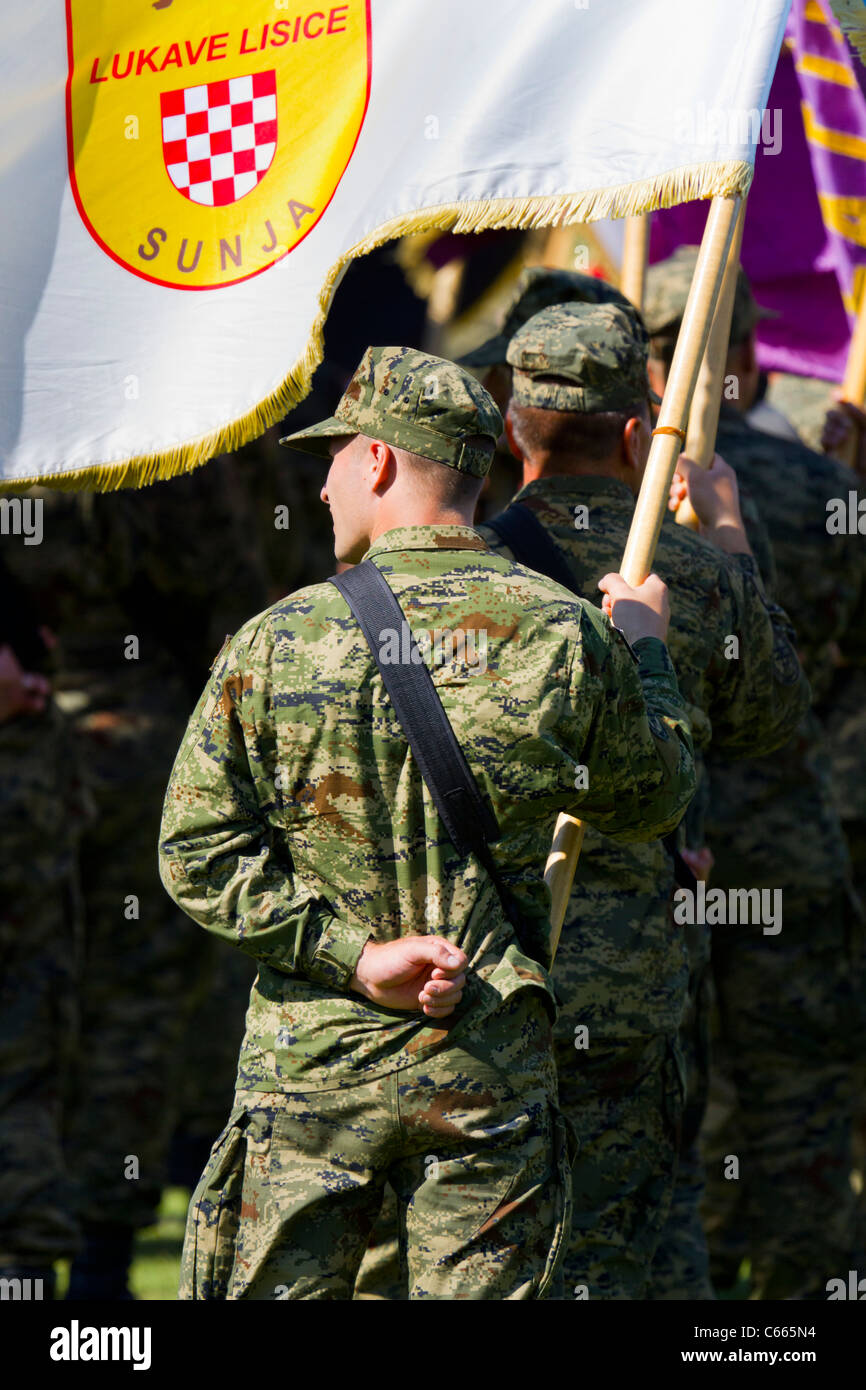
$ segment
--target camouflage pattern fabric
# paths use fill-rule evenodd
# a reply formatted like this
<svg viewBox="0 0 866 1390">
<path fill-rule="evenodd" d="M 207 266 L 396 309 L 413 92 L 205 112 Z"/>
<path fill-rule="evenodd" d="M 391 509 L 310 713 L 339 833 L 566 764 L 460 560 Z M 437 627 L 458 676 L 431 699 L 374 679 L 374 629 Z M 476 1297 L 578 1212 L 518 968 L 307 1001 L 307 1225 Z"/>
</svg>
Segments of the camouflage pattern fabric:
<svg viewBox="0 0 866 1390">
<path fill-rule="evenodd" d="M 281 444 L 329 457 L 329 440 L 361 433 L 468 474 L 483 477 L 490 471 L 493 447 L 502 431 L 502 419 L 490 396 L 468 373 L 447 360 L 402 347 L 372 347 L 367 350 L 332 417 L 283 438 Z M 486 437 L 489 447 L 484 450 L 472 441 Z"/>
<path fill-rule="evenodd" d="M 598 1198 L 599 1208 L 584 1212 L 571 1237 L 566 1283 L 590 1286 L 590 1296 L 625 1299 L 647 1297 L 649 1268 L 672 1206 L 693 1232 L 699 1191 L 690 1182 L 687 1194 L 674 1193 L 678 1110 L 669 1101 L 666 1120 L 657 1107 L 663 1075 L 650 1082 L 647 1058 L 669 1059 L 686 1001 L 689 972 L 700 967 L 700 949 L 689 952 L 685 931 L 672 920 L 673 862 L 665 845 L 617 845 L 588 827 L 556 961 L 555 974 L 561 1006 L 555 1030 L 562 1096 L 580 1097 L 580 1107 L 561 1101 L 581 1141 L 574 1174 L 588 1200 Z M 672 615 L 669 643 L 698 744 L 706 748 L 711 738 L 736 756 L 762 744 L 770 748 L 791 729 L 807 701 L 809 691 L 792 651 L 792 631 L 782 611 L 766 599 L 753 559 L 725 556 L 669 517 L 662 529 L 653 570 L 671 587 Z M 531 506 L 566 558 L 581 594 L 597 592 L 597 580 L 620 563 L 634 508 L 634 494 L 615 478 L 573 475 L 544 478 L 528 484 L 517 496 Z M 619 1079 L 617 1056 L 645 1077 L 641 1095 L 633 1103 Z M 636 1178 L 631 1150 L 642 1147 L 652 1133 L 657 1173 L 649 1162 Z M 739 660 L 725 659 L 726 638 L 739 634 Z M 605 1116 L 614 1114 L 621 1131 L 614 1137 L 605 1133 Z M 576 1050 L 574 1043 L 580 1029 L 588 1029 L 588 1050 Z M 580 507 L 587 507 L 587 527 L 574 528 Z M 481 528 L 494 546 L 503 547 L 497 535 Z"/>
<path fill-rule="evenodd" d="M 793 633 L 783 611 L 766 598 L 754 561 L 749 556 L 726 556 L 669 518 L 662 527 L 654 568 L 672 592 L 672 611 L 669 646 L 689 710 L 696 743 L 704 749 L 711 741 L 738 756 L 784 739 L 808 701 L 808 688 L 792 650 Z M 573 1038 L 575 1025 L 586 1024 L 592 1036 L 627 1038 L 676 1033 L 686 994 L 688 966 L 684 932 L 672 922 L 670 898 L 674 886 L 672 857 L 662 844 L 618 845 L 588 828 L 556 965 L 557 986 L 563 1000 L 556 1036 Z M 602 476 L 561 475 L 534 480 L 515 498 L 531 507 L 566 559 L 578 591 L 588 598 L 597 591 L 598 580 L 620 563 L 634 509 L 634 494 L 620 481 Z M 511 554 L 495 532 L 482 526 L 480 531 L 498 553 Z M 726 638 L 739 635 L 739 659 L 726 659 Z M 574 528 L 578 508 L 586 508 L 587 527 Z"/>
<path fill-rule="evenodd" d="M 834 404 L 833 393 L 836 388 L 833 383 L 821 379 L 798 376 L 789 373 L 775 372 L 770 375 L 766 399 L 788 419 L 805 445 L 816 451 L 821 451 L 821 440 L 826 413 Z"/>
<path fill-rule="evenodd" d="M 566 1298 L 618 1300 L 646 1298 L 651 1263 L 673 1198 L 684 1097 L 684 1074 L 675 1039 L 660 1037 L 596 1040 L 582 1055 L 575 1052 L 574 1039 L 558 1041 L 555 1049 L 559 1084 L 559 1103 L 564 1114 L 574 1123 L 580 1148 L 573 1169 L 573 1211 L 571 1236 L 564 1259 L 563 1270 Z"/>
<path fill-rule="evenodd" d="M 25 715 L 0 723 L 0 839 L 4 848 L 0 865 L 0 1266 L 46 1266 L 75 1254 L 79 1239 L 62 1145 L 69 1069 L 75 1050 L 78 1021 L 78 976 L 81 964 L 81 917 L 74 852 L 87 815 L 64 721 L 53 704 L 42 714 Z"/>
<path fill-rule="evenodd" d="M 716 1298 L 710 1271 L 709 1253 L 701 1215 L 706 1176 L 698 1137 L 706 1115 L 710 1077 L 710 1026 L 713 1004 L 712 978 L 710 970 L 710 931 L 705 927 L 687 927 L 683 929 L 686 935 L 690 964 L 688 997 L 679 1033 L 679 1043 L 685 1065 L 686 1101 L 683 1112 L 676 1176 L 671 1203 L 652 1261 L 646 1297 L 652 1300 L 704 1301 Z"/>
<path fill-rule="evenodd" d="M 649 336 L 677 335 L 697 263 L 699 247 L 683 245 L 669 258 L 648 268 L 645 285 L 645 300 L 643 308 L 643 316 Z M 762 319 L 779 317 L 775 312 L 759 306 L 754 299 L 748 279 L 740 266 L 735 293 L 730 338 L 731 345 L 738 345 L 744 341 Z"/>
<path fill-rule="evenodd" d="M 627 841 L 648 836 L 655 816 L 670 828 L 679 818 L 693 788 L 691 741 L 665 648 L 652 638 L 636 644 L 639 667 L 615 630 L 592 607 L 578 605 L 557 586 L 492 554 L 472 527 L 444 526 L 394 528 L 371 546 L 416 632 L 433 613 L 440 630 L 485 635 L 485 670 L 468 662 L 467 650 L 437 653 L 431 641 L 434 683 L 505 833 L 494 849 L 497 865 L 533 927 L 532 958 L 519 950 L 480 868 L 459 859 L 442 831 L 433 836 L 434 812 L 407 750 L 363 637 L 331 585 L 305 589 L 245 626 L 222 657 L 192 719 L 165 798 L 161 854 L 163 882 L 195 920 L 261 961 L 238 1078 L 244 1089 L 316 1089 L 355 1083 L 367 1074 L 408 1065 L 420 1050 L 442 1046 L 447 1031 L 414 1018 L 384 1021 L 363 1000 L 337 994 L 323 1012 L 323 995 L 346 986 L 365 941 L 442 930 L 470 955 L 473 977 L 468 990 L 476 1017 L 519 988 L 546 989 L 548 892 L 537 874 L 558 809 L 577 808 Z M 261 805 L 283 831 L 262 867 L 247 860 L 241 848 L 262 841 Z M 583 757 L 590 770 L 588 790 L 574 790 L 574 769 Z M 642 678 L 658 706 L 649 723 L 643 711 Z M 519 649 L 522 686 L 504 686 Z M 287 888 L 298 883 L 294 916 L 282 910 Z M 381 768 L 382 799 L 367 792 L 374 768 Z M 242 883 L 249 906 L 236 917 L 231 905 Z M 226 816 L 235 825 L 230 854 L 224 852 Z M 547 724 L 555 717 L 563 744 L 552 743 Z M 283 1010 L 291 1006 L 293 1028 L 284 1041 Z M 292 691 L 272 709 L 269 691 Z M 575 659 L 577 641 L 585 652 L 580 666 Z M 634 723 L 627 751 L 623 730 Z M 362 730 L 374 719 L 373 741 Z"/>
<path fill-rule="evenodd" d="M 549 410 L 588 413 L 623 410 L 647 400 L 650 396 L 646 367 L 646 335 L 633 316 L 615 304 L 559 304 L 542 311 L 527 322 L 513 337 L 507 348 L 507 362 L 513 369 L 512 397 L 515 404 Z"/>
<path fill-rule="evenodd" d="M 862 1003 L 866 986 L 861 948 L 862 908 L 853 890 L 849 854 L 830 785 L 820 723 L 810 714 L 782 755 L 732 767 L 710 761 L 712 798 L 705 828 L 716 859 L 712 883 L 723 888 L 746 886 L 783 890 L 783 932 L 736 944 L 734 928 L 716 929 L 713 942 L 713 968 L 720 1009 L 721 1047 L 718 1058 L 736 1092 L 735 1132 L 743 1135 L 739 1156 L 748 1217 L 731 1213 L 730 1185 L 723 1175 L 718 1151 L 735 1152 L 723 1132 L 708 1151 L 707 1210 L 719 1264 L 740 1237 L 728 1239 L 724 1224 L 729 1216 L 747 1230 L 755 1297 L 818 1297 L 828 1279 L 852 1261 L 853 1195 L 849 1184 L 853 1115 L 858 1104 Z M 754 431 L 730 410 L 724 410 L 717 444 L 757 499 L 774 546 L 779 592 L 797 628 L 799 648 L 819 694 L 826 696 L 839 658 L 862 667 L 866 637 L 864 554 L 856 536 L 827 534 L 827 499 L 846 496 L 854 476 L 837 463 L 800 446 Z"/>
<path fill-rule="evenodd" d="M 464 1036 L 464 1043 L 376 1081 L 327 1093 L 238 1092 L 235 1109 L 217 1145 L 190 1207 L 180 1286 L 181 1299 L 349 1299 L 387 1179 L 395 1192 L 402 1259 L 409 1299 L 538 1299 L 552 1293 L 570 1216 L 570 1140 L 557 1108 L 548 1019 L 542 1000 L 523 990 Z"/>
<path fill-rule="evenodd" d="M 515 334 L 528 320 L 549 307 L 565 303 L 610 304 L 617 305 L 633 318 L 639 329 L 642 321 L 634 305 L 613 285 L 595 276 L 574 271 L 532 265 L 521 272 L 512 301 L 505 314 L 500 332 L 462 357 L 460 362 L 475 369 L 506 365 L 508 347 Z"/>
<path fill-rule="evenodd" d="M 44 510 L 44 537 L 41 545 L 8 547 L 4 554 L 44 622 L 58 635 L 55 686 L 97 814 L 82 838 L 79 851 L 84 924 L 80 1043 L 70 1069 L 70 1110 L 65 1150 L 78 1214 L 89 1225 L 141 1226 L 152 1220 L 163 1182 L 179 1075 L 186 1065 L 179 1045 L 185 1018 L 208 976 L 212 949 L 164 896 L 154 853 L 166 778 L 195 693 L 226 631 L 262 598 L 257 568 L 241 532 L 244 498 L 231 468 L 217 463 L 198 473 L 136 492 L 100 496 L 33 489 Z M 207 1068 L 197 1081 L 203 1091 L 210 1085 Z M 242 1029 L 242 1007 L 234 1027 Z"/>
<path fill-rule="evenodd" d="M 706 1144 L 708 1235 L 718 1268 L 732 1274 L 732 1254 L 737 1248 L 751 1260 L 751 1298 L 825 1299 L 827 1281 L 862 1265 L 864 1251 L 856 1245 L 855 1218 L 856 1199 L 850 1184 L 852 1115 L 864 1084 L 863 1060 L 857 1045 L 866 1024 L 863 982 L 863 941 L 851 928 L 850 902 L 844 889 L 789 909 L 786 886 L 784 926 L 778 938 L 726 926 L 714 931 L 713 956 L 724 1049 L 721 1060 L 737 1097 L 732 1126 L 716 1132 L 713 1144 Z M 725 1177 L 730 1155 L 739 1161 L 739 1177 Z"/>
<path fill-rule="evenodd" d="M 624 838 L 646 837 L 676 823 L 693 789 L 690 735 L 665 648 L 652 638 L 637 642 L 633 655 L 602 615 L 549 582 L 491 553 L 472 527 L 445 525 L 394 529 L 369 548 L 393 587 L 415 637 L 431 623 L 447 631 L 484 635 L 484 664 L 468 662 L 466 644 L 444 656 L 427 643 L 433 680 L 483 792 L 489 796 L 503 832 L 492 853 L 534 932 L 521 948 L 481 867 L 458 857 L 446 837 L 388 702 L 368 647 L 338 592 L 330 584 L 302 590 L 244 627 L 219 660 L 180 749 L 166 797 L 161 848 L 162 881 L 195 920 L 259 960 L 239 1068 L 239 1108 L 249 1117 L 256 1095 L 286 1094 L 285 1107 L 315 1108 L 320 1119 L 371 1105 L 375 1201 L 364 1198 L 364 1230 L 338 1285 L 348 1297 L 393 1162 L 393 1132 L 381 1109 L 384 1088 L 421 1085 L 459 1094 L 476 1066 L 494 1065 L 497 1021 L 533 991 L 553 1005 L 546 971 L 549 898 L 539 873 L 557 810 L 574 809 Z M 464 1001 L 449 1019 L 437 1022 L 378 1008 L 347 988 L 365 942 L 433 931 L 464 948 L 471 964 Z M 501 1297 L 501 1280 L 483 1260 L 469 1283 L 432 1281 L 409 1217 L 409 1274 L 416 1296 Z M 225 1169 L 218 1154 L 206 1173 L 194 1207 L 218 1212 L 243 1189 L 231 1139 Z M 527 1246 L 537 1282 L 550 1246 L 550 1220 L 538 1218 Z M 459 1220 L 445 1203 L 441 1213 L 442 1239 L 466 1240 L 470 1205 L 461 1201 Z M 294 1126 L 284 1162 L 306 1166 L 318 1140 Z M 258 1236 L 226 1215 L 226 1248 L 239 1251 Z M 334 1201 L 322 1207 L 329 1250 L 347 1249 L 354 1236 L 336 1237 Z M 283 1258 L 286 1286 L 303 1292 L 303 1260 Z M 528 1155 L 510 1163 L 510 1181 L 523 1185 L 533 1173 Z M 589 790 L 573 789 L 577 763 L 590 767 Z M 393 1186 L 408 1203 L 416 1177 Z M 512 1293 L 539 1291 L 522 1274 Z M 212 1287 L 233 1290 L 225 1272 Z M 496 1191 L 484 1188 L 482 1211 Z M 349 1143 L 341 1128 L 331 1143 Z M 307 1170 L 313 1192 L 322 1183 Z M 201 1288 L 197 1273 L 184 1286 Z"/>
</svg>

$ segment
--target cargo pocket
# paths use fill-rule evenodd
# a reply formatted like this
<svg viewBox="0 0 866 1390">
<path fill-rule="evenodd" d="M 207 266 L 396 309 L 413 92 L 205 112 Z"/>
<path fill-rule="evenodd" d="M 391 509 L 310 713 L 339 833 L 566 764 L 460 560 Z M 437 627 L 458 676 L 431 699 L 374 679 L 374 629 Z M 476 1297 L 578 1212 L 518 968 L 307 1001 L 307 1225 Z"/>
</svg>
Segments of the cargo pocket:
<svg viewBox="0 0 866 1390">
<path fill-rule="evenodd" d="M 553 1177 L 557 1188 L 555 1201 L 556 1211 L 553 1240 L 548 1254 L 544 1272 L 534 1297 L 538 1299 L 546 1298 L 551 1292 L 555 1298 L 562 1295 L 559 1276 L 571 1232 L 572 1218 L 572 1168 L 579 1149 L 579 1142 L 571 1121 L 551 1104 L 552 1134 L 554 1157 Z"/>
<path fill-rule="evenodd" d="M 240 1214 L 246 1147 L 246 1130 L 250 1118 L 244 1109 L 232 1112 L 224 1130 L 215 1144 L 204 1173 L 191 1200 L 183 1252 L 179 1292 L 180 1300 L 226 1300 L 233 1267 Z"/>
</svg>

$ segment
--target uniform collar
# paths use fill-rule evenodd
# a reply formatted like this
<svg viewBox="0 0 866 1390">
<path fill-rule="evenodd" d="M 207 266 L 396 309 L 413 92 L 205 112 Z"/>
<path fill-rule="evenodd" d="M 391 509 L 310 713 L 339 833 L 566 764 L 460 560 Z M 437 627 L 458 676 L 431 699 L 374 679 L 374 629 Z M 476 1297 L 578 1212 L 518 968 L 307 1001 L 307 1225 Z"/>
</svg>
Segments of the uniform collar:
<svg viewBox="0 0 866 1390">
<path fill-rule="evenodd" d="M 382 534 L 373 542 L 363 558 L 367 559 L 377 553 L 412 550 L 488 550 L 487 544 L 474 528 L 468 526 L 439 524 L 435 525 L 396 527 Z"/>
<path fill-rule="evenodd" d="M 549 500 L 569 501 L 574 498 L 601 497 L 627 504 L 630 510 L 634 509 L 635 496 L 623 481 L 603 475 L 555 475 L 535 480 L 524 486 L 516 495 L 513 502 L 521 502 L 533 497 Z"/>
</svg>

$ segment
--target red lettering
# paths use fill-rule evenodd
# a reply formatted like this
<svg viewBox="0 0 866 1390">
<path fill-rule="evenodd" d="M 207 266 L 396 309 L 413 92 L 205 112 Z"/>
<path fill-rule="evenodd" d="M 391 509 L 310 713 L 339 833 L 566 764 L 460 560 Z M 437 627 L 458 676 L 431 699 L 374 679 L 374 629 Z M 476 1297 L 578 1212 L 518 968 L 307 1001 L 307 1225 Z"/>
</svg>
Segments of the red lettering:
<svg viewBox="0 0 866 1390">
<path fill-rule="evenodd" d="M 226 47 L 229 36 L 228 32 L 225 32 L 210 36 L 207 55 L 207 60 L 212 61 L 226 56 Z M 221 43 L 223 52 L 216 52 L 216 45 Z"/>
<path fill-rule="evenodd" d="M 197 62 L 207 42 L 206 36 L 201 41 L 197 49 L 193 52 L 193 47 L 189 41 L 185 41 L 185 46 L 189 64 L 194 66 Z"/>
<path fill-rule="evenodd" d="M 299 35 L 299 30 L 301 22 L 301 17 L 296 18 L 292 42 L 297 42 Z"/>
<path fill-rule="evenodd" d="M 279 21 L 274 23 L 270 42 L 272 46 L 281 46 L 289 40 L 290 35 L 286 31 L 290 28 L 291 20 L 287 21 Z"/>
<path fill-rule="evenodd" d="M 244 54 L 257 51 L 256 47 L 250 48 L 245 47 L 246 41 L 249 33 L 248 29 L 244 29 L 240 46 L 239 53 Z"/>
<path fill-rule="evenodd" d="M 345 32 L 346 28 L 345 21 L 348 9 L 348 4 L 343 6 L 332 8 L 329 15 L 329 19 L 327 31 L 328 34 Z M 344 21 L 341 28 L 334 27 L 338 16 Z"/>
<path fill-rule="evenodd" d="M 324 29 L 324 25 L 325 15 L 320 12 L 314 12 L 307 16 L 304 22 L 303 31 L 306 38 L 314 38 L 320 36 Z M 310 32 L 309 27 L 310 21 L 317 18 L 321 19 L 322 23 L 318 30 L 314 33 Z"/>
<path fill-rule="evenodd" d="M 158 71 L 152 56 L 158 54 L 158 45 L 146 52 L 140 49 L 136 69 L 136 75 L 141 75 L 145 66 L 155 73 Z"/>
<path fill-rule="evenodd" d="M 263 50 L 266 45 L 267 36 L 269 25 L 270 24 L 266 23 L 263 28 L 261 42 L 259 47 Z"/>
<path fill-rule="evenodd" d="M 90 80 L 91 84 L 108 81 L 108 76 L 98 77 L 97 72 L 100 59 L 98 58 L 94 60 L 94 61 L 91 73 Z"/>
<path fill-rule="evenodd" d="M 112 61 L 112 76 L 117 79 L 123 79 L 131 73 L 135 57 L 134 51 L 130 51 L 127 56 L 127 63 L 123 72 L 119 72 L 119 54 L 114 55 Z"/>
<path fill-rule="evenodd" d="M 164 71 L 168 65 L 175 65 L 182 68 L 182 60 L 179 45 L 175 43 L 170 46 L 165 58 L 160 67 L 160 71 Z"/>
<path fill-rule="evenodd" d="M 270 243 L 261 247 L 262 253 L 270 253 L 277 247 L 277 238 L 270 220 L 266 219 L 265 224 L 270 236 Z"/>
</svg>

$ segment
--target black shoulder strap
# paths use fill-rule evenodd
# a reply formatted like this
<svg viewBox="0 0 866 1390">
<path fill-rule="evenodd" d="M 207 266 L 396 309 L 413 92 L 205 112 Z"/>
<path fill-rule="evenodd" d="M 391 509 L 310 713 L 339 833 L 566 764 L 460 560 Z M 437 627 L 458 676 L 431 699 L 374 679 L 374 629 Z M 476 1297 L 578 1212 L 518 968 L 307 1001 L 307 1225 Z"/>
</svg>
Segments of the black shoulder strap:
<svg viewBox="0 0 866 1390">
<path fill-rule="evenodd" d="M 529 938 L 518 903 L 502 880 L 488 846 L 500 838 L 500 829 L 490 801 L 482 794 L 455 735 L 430 674 L 413 639 L 410 643 L 408 663 L 384 661 L 381 654 L 386 632 L 397 632 L 402 650 L 402 630 L 407 618 L 383 574 L 372 561 L 366 561 L 330 579 L 348 604 L 369 645 L 385 687 L 441 819 L 458 854 L 464 857 L 474 852 L 493 881 L 504 910 L 527 953 Z"/>
<path fill-rule="evenodd" d="M 574 593 L 578 593 L 577 584 L 559 548 L 532 509 L 520 502 L 512 504 L 503 512 L 485 524 L 497 533 L 509 548 L 518 562 L 554 580 Z"/>
</svg>

